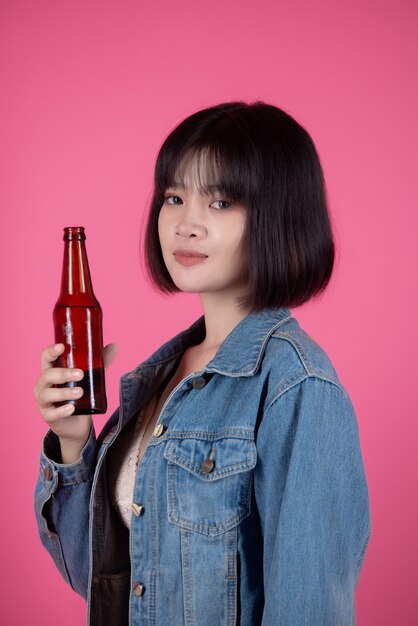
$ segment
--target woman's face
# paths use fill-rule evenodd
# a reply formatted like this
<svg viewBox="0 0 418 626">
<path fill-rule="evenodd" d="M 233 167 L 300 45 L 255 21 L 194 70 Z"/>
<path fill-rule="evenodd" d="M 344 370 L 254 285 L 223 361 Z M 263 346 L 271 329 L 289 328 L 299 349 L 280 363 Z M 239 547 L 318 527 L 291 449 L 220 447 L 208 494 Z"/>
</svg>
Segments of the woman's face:
<svg viewBox="0 0 418 626">
<path fill-rule="evenodd" d="M 192 161 L 191 167 L 175 186 L 166 190 L 165 199 L 160 211 L 158 223 L 159 235 L 164 261 L 175 285 L 182 291 L 204 294 L 209 293 L 221 293 L 225 296 L 234 298 L 246 295 L 247 285 L 247 263 L 244 251 L 244 234 L 248 212 L 242 205 L 229 201 L 213 187 L 208 194 L 200 194 L 194 181 Z"/>
</svg>

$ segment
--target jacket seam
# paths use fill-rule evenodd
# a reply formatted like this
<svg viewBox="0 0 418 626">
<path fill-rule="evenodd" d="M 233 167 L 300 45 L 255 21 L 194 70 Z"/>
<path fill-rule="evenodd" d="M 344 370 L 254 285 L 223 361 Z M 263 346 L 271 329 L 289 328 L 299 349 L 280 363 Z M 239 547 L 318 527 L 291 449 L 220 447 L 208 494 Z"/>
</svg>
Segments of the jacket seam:
<svg viewBox="0 0 418 626">
<path fill-rule="evenodd" d="M 245 429 L 239 429 L 238 431 L 234 429 L 226 429 L 223 431 L 212 432 L 202 431 L 166 431 L 163 437 L 158 438 L 154 441 L 150 441 L 150 445 L 155 445 L 163 441 L 169 440 L 181 440 L 186 438 L 197 439 L 207 441 L 213 441 L 222 440 L 226 438 L 231 439 L 238 439 L 246 441 L 254 441 L 254 430 L 249 428 Z"/>
<path fill-rule="evenodd" d="M 284 340 L 291 344 L 298 356 L 304 368 L 308 375 L 318 375 L 319 377 L 323 377 L 328 380 L 329 379 L 326 372 L 323 372 L 319 369 L 314 367 L 308 357 L 301 344 L 294 336 L 294 331 L 275 331 L 271 336 L 275 338 Z"/>
<path fill-rule="evenodd" d="M 354 574 L 356 578 L 359 576 L 360 572 L 365 556 L 370 541 L 372 529 L 371 530 L 371 525 L 369 522 L 367 533 L 361 550 L 358 558 L 355 570 L 355 574 Z"/>
<path fill-rule="evenodd" d="M 293 375 L 280 384 L 271 395 L 267 398 L 265 410 L 268 410 L 274 402 L 294 387 L 308 379 L 320 380 L 331 384 L 338 388 L 340 391 L 345 392 L 345 391 L 341 384 L 334 380 L 318 373 L 308 374 L 299 372 Z M 284 387 L 281 390 L 280 387 Z"/>
<path fill-rule="evenodd" d="M 62 487 L 69 487 L 78 486 L 89 481 L 91 481 L 91 476 L 89 476 L 84 479 L 80 481 L 77 481 L 65 482 L 61 480 L 59 480 L 59 486 Z"/>
</svg>

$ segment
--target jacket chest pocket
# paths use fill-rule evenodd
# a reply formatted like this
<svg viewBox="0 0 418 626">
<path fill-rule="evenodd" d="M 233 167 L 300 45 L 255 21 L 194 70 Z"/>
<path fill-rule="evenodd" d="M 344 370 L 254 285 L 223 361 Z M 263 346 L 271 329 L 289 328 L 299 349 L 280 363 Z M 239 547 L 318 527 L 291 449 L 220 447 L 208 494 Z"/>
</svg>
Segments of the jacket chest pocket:
<svg viewBox="0 0 418 626">
<path fill-rule="evenodd" d="M 182 527 L 205 535 L 214 536 L 219 535 L 234 527 L 250 514 L 250 508 L 252 484 L 252 470 L 256 464 L 256 446 L 252 439 L 225 437 L 211 441 L 195 438 L 168 441 L 164 454 L 168 462 L 167 475 L 168 487 L 168 514 L 170 522 Z"/>
</svg>

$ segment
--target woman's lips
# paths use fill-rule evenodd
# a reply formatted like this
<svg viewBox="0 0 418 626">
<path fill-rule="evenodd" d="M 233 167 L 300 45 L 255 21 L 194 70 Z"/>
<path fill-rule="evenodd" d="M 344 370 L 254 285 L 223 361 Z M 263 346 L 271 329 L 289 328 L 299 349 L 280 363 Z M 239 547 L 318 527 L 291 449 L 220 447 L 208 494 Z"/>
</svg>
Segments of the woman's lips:
<svg viewBox="0 0 418 626">
<path fill-rule="evenodd" d="M 207 259 L 207 255 L 196 251 L 180 250 L 176 250 L 174 253 L 175 260 L 180 264 L 185 266 L 189 266 L 201 263 Z"/>
</svg>

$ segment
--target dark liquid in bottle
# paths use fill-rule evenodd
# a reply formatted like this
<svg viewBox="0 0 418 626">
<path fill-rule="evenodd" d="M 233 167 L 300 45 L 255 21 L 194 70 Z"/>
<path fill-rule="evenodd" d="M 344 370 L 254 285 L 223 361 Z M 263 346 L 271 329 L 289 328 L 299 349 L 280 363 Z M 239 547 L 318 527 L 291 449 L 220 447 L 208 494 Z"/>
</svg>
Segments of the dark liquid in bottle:
<svg viewBox="0 0 418 626">
<path fill-rule="evenodd" d="M 65 351 L 57 361 L 57 367 L 83 369 L 84 375 L 82 380 L 67 383 L 61 386 L 71 387 L 80 386 L 85 390 L 83 396 L 71 402 L 76 407 L 73 415 L 104 413 L 107 409 L 107 403 L 105 389 L 105 378 L 102 354 L 102 313 L 100 307 L 94 306 L 66 306 L 57 304 L 54 310 L 55 342 L 65 344 Z"/>
<path fill-rule="evenodd" d="M 57 403 L 57 406 L 68 404 L 74 404 L 76 407 L 72 415 L 77 415 L 103 413 L 103 402 L 100 407 L 95 405 L 96 401 L 97 389 L 102 389 L 104 385 L 104 374 L 103 369 L 96 369 L 84 371 L 84 375 L 83 380 L 66 383 L 58 386 L 61 387 L 83 387 L 84 393 L 82 397 L 75 400 L 68 400 L 61 403 Z"/>
</svg>

